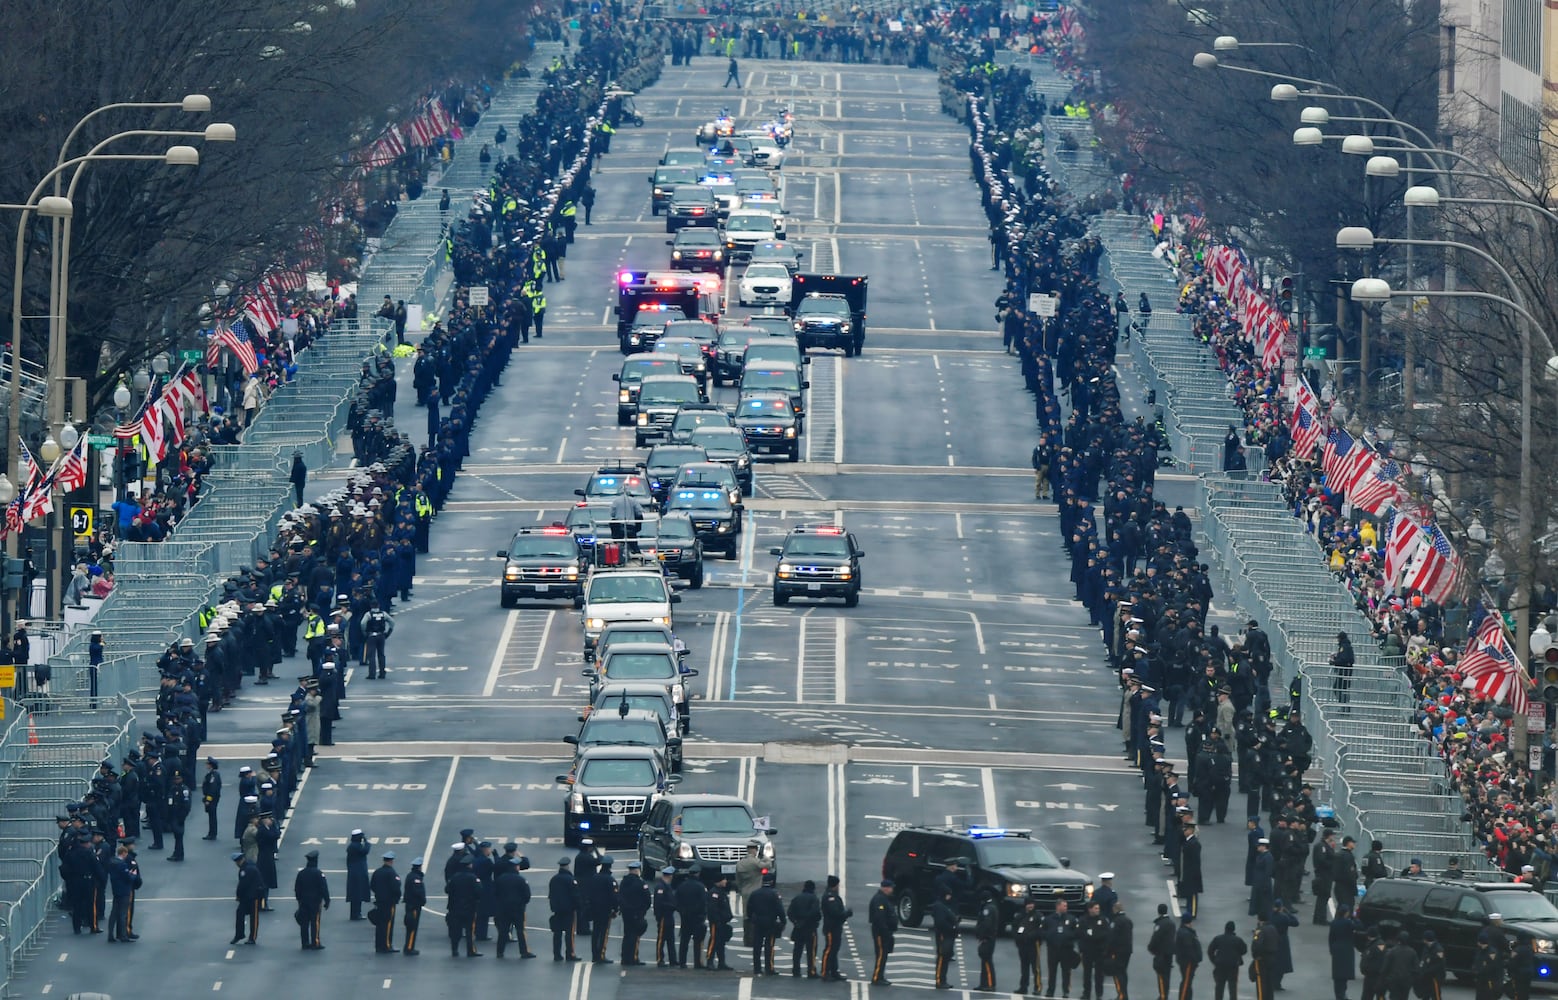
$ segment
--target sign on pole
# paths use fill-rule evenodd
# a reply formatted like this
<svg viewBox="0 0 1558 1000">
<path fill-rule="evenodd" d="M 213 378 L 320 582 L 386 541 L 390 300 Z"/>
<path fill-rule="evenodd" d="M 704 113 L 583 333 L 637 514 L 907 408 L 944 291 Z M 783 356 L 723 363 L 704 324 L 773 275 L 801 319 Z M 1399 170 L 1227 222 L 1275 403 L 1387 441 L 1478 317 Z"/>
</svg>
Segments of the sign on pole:
<svg viewBox="0 0 1558 1000">
<path fill-rule="evenodd" d="M 91 507 L 81 506 L 71 506 L 69 510 L 69 519 L 73 534 L 77 537 L 90 536 L 93 532 L 94 512 Z"/>
<path fill-rule="evenodd" d="M 182 362 L 194 364 L 198 364 L 202 362 L 204 358 L 204 354 L 201 350 L 195 349 L 190 350 L 183 350 L 179 352 L 179 357 Z"/>
<path fill-rule="evenodd" d="M 1058 295 L 1038 293 L 1030 293 L 1028 297 L 1028 305 L 1029 311 L 1042 318 L 1050 318 L 1056 316 L 1058 309 Z"/>
<path fill-rule="evenodd" d="M 88 434 L 87 439 L 88 445 L 93 448 L 101 450 L 109 448 L 114 445 L 115 439 L 112 435 L 98 434 Z"/>
<path fill-rule="evenodd" d="M 469 293 L 469 305 L 473 306 L 486 306 L 489 302 L 489 288 L 485 285 L 470 286 Z"/>
</svg>

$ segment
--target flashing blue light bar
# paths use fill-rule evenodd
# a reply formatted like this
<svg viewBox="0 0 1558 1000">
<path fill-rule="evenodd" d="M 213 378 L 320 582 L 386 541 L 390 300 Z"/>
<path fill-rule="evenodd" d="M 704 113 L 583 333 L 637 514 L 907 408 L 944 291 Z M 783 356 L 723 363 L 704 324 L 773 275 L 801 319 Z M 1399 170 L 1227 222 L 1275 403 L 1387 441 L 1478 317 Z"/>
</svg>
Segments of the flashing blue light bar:
<svg viewBox="0 0 1558 1000">
<path fill-rule="evenodd" d="M 1007 833 L 1006 829 L 1002 828 L 971 827 L 968 831 L 969 836 L 974 839 L 995 838 L 1005 837 Z"/>
<path fill-rule="evenodd" d="M 591 823 L 588 821 L 580 821 L 578 825 L 581 830 L 587 830 L 591 828 Z"/>
</svg>

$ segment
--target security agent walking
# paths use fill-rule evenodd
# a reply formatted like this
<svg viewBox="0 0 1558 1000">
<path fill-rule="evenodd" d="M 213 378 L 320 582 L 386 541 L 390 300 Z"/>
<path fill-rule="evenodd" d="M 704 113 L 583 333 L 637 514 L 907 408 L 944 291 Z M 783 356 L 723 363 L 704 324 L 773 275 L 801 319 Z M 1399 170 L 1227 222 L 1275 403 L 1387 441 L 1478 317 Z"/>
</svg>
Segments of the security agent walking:
<svg viewBox="0 0 1558 1000">
<path fill-rule="evenodd" d="M 825 892 L 821 900 L 821 911 L 823 934 L 823 953 L 821 975 L 822 981 L 839 982 L 847 980 L 838 972 L 838 958 L 843 942 L 844 926 L 853 913 L 845 904 L 840 893 L 840 878 L 835 875 L 828 875 Z"/>
<path fill-rule="evenodd" d="M 319 851 L 310 849 L 305 856 L 305 867 L 297 872 L 294 882 L 294 894 L 297 905 L 295 919 L 299 926 L 301 950 L 323 950 L 324 946 L 321 941 L 321 910 L 329 908 L 330 898 L 326 876 L 319 867 Z"/>
<path fill-rule="evenodd" d="M 976 988 L 983 991 L 993 991 L 997 988 L 993 958 L 996 940 L 999 934 L 1001 922 L 998 908 L 993 900 L 987 898 L 982 904 L 976 917 L 975 934 L 978 942 L 977 951 L 980 962 L 980 978 Z"/>
<path fill-rule="evenodd" d="M 703 968 L 703 946 L 707 916 L 707 906 L 703 885 L 697 877 L 687 876 L 675 888 L 675 901 L 677 914 L 681 922 L 678 956 L 675 965 L 685 969 L 690 950 L 696 968 Z"/>
<path fill-rule="evenodd" d="M 746 916 L 751 928 L 751 943 L 753 959 L 753 974 L 777 975 L 773 962 L 775 944 L 785 925 L 786 917 L 782 902 L 776 888 L 776 880 L 773 872 L 761 875 L 761 885 L 753 891 L 746 903 Z"/>
<path fill-rule="evenodd" d="M 423 869 L 424 858 L 418 857 L 413 860 L 411 871 L 406 876 L 403 887 L 403 901 L 405 909 L 403 921 L 405 932 L 403 954 L 408 957 L 420 955 L 415 945 L 422 911 L 426 903 L 425 873 Z"/>
<path fill-rule="evenodd" d="M 368 667 L 368 679 L 385 679 L 386 672 L 385 644 L 393 631 L 394 625 L 393 619 L 382 606 L 376 605 L 365 617 L 362 625 L 364 637 L 364 665 Z"/>
<path fill-rule="evenodd" d="M 868 915 L 875 953 L 872 976 L 870 982 L 874 985 L 892 985 L 886 977 L 886 963 L 894 948 L 898 919 L 896 909 L 892 899 L 894 884 L 891 879 L 884 879 L 869 902 Z"/>
<path fill-rule="evenodd" d="M 661 870 L 660 876 L 654 883 L 651 898 L 657 933 L 655 948 L 656 967 L 675 966 L 679 964 L 676 948 L 676 889 L 674 883 L 675 867 L 667 866 Z"/>
<path fill-rule="evenodd" d="M 736 58 L 732 56 L 729 60 L 727 70 L 727 75 L 721 89 L 727 88 L 732 82 L 736 85 L 737 89 L 741 89 L 738 64 Z"/>
<path fill-rule="evenodd" d="M 618 896 L 623 925 L 623 938 L 620 963 L 625 966 L 637 966 L 648 964 L 637 957 L 639 943 L 648 926 L 647 915 L 651 906 L 651 898 L 648 886 L 642 877 L 642 863 L 635 860 L 628 863 L 628 873 L 619 883 Z"/>
<path fill-rule="evenodd" d="M 393 934 L 395 910 L 402 897 L 401 878 L 394 868 L 395 852 L 389 851 L 382 855 L 382 864 L 372 875 L 370 887 L 373 898 L 373 909 L 370 914 L 370 921 L 375 927 L 375 953 L 380 954 L 394 953 Z"/>
<path fill-rule="evenodd" d="M 798 979 L 801 975 L 801 964 L 804 953 L 807 978 L 818 978 L 815 959 L 816 936 L 822 917 L 821 906 L 815 891 L 816 887 L 814 880 L 806 880 L 802 889 L 790 902 L 786 914 L 791 925 L 792 949 L 792 976 Z"/>
<path fill-rule="evenodd" d="M 235 894 L 236 903 L 235 932 L 230 944 L 246 943 L 254 946 L 257 942 L 261 905 L 267 888 L 257 866 L 245 860 L 245 856 L 240 850 L 229 857 L 236 864 L 238 879 Z"/>
<path fill-rule="evenodd" d="M 578 961 L 575 951 L 574 932 L 578 899 L 578 890 L 575 878 L 570 869 L 571 861 L 565 857 L 558 860 L 558 871 L 550 880 L 548 886 L 548 900 L 551 914 L 549 924 L 553 933 L 553 961 Z"/>
<path fill-rule="evenodd" d="M 618 884 L 612 872 L 613 859 L 606 855 L 599 860 L 597 871 L 586 888 L 585 897 L 587 903 L 591 927 L 592 960 L 593 964 L 612 964 L 606 953 L 612 921 L 619 911 Z"/>
<path fill-rule="evenodd" d="M 1227 921 L 1224 933 L 1213 938 L 1206 948 L 1206 959 L 1212 966 L 1216 1000 L 1223 1000 L 1225 989 L 1230 1000 L 1237 1000 L 1239 975 L 1248 949 L 1244 941 L 1237 935 L 1235 922 Z"/>
</svg>

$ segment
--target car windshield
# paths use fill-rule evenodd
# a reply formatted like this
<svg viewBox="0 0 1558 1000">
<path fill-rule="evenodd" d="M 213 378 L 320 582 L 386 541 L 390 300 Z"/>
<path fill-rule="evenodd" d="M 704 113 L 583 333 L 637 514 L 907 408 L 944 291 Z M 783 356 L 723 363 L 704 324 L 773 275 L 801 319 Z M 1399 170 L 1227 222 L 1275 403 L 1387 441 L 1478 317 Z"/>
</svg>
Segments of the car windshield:
<svg viewBox="0 0 1558 1000">
<path fill-rule="evenodd" d="M 641 358 L 625 363 L 620 374 L 620 380 L 623 384 L 640 382 L 646 375 L 664 373 L 675 373 L 672 363 L 661 359 Z"/>
<path fill-rule="evenodd" d="M 666 354 L 673 354 L 680 358 L 685 358 L 695 360 L 701 353 L 701 348 L 695 343 L 686 341 L 680 342 L 667 342 L 662 339 L 656 345 L 653 353 Z"/>
<path fill-rule="evenodd" d="M 657 171 L 655 178 L 655 183 L 662 186 L 669 185 L 691 185 L 696 183 L 697 177 L 693 169 L 684 167 L 676 168 L 663 168 Z"/>
<path fill-rule="evenodd" d="M 676 818 L 683 834 L 733 834 L 750 836 L 755 829 L 751 812 L 743 806 L 734 805 L 686 806 Z"/>
<path fill-rule="evenodd" d="M 729 417 L 721 411 L 699 410 L 679 414 L 674 421 L 674 426 L 679 429 L 691 432 L 707 424 L 713 424 L 717 426 L 729 426 Z"/>
<path fill-rule="evenodd" d="M 648 459 L 648 465 L 653 468 L 669 468 L 693 462 L 701 462 L 706 460 L 706 455 L 701 448 L 681 446 L 657 446 L 651 450 Z"/>
<path fill-rule="evenodd" d="M 661 576 L 639 575 L 609 575 L 596 577 L 590 584 L 589 601 L 604 603 L 665 603 L 667 598 L 664 580 Z"/>
<path fill-rule="evenodd" d="M 600 639 L 600 650 L 603 655 L 608 645 L 617 645 L 625 643 L 643 643 L 668 644 L 666 633 L 660 626 L 652 626 L 646 625 L 637 627 L 626 623 L 613 625 L 603 633 Z M 658 524 L 665 525 L 663 518 Z"/>
<path fill-rule="evenodd" d="M 509 551 L 510 558 L 531 558 L 554 557 L 571 559 L 577 557 L 578 551 L 576 544 L 571 536 L 567 534 L 557 535 L 523 535 L 515 537 L 510 544 Z"/>
<path fill-rule="evenodd" d="M 988 868 L 1006 867 L 1061 868 L 1058 859 L 1040 842 L 1022 838 L 996 838 L 976 841 L 982 865 Z"/>
<path fill-rule="evenodd" d="M 595 529 L 597 520 L 605 520 L 609 518 L 609 512 L 603 508 L 575 507 L 570 510 L 565 521 L 567 527 L 576 531 L 590 531 Z"/>
<path fill-rule="evenodd" d="M 712 340 L 716 332 L 713 326 L 700 320 L 673 320 L 667 324 L 666 332 L 667 336 L 689 339 L 697 343 Z"/>
<path fill-rule="evenodd" d="M 789 320 L 783 317 L 748 317 L 746 324 L 754 330 L 763 332 L 771 336 L 789 337 L 793 333 Z"/>
<path fill-rule="evenodd" d="M 661 694 L 630 694 L 625 697 L 630 710 L 643 710 L 655 713 L 664 723 L 668 718 L 668 711 L 665 699 Z M 594 708 L 596 712 L 609 713 L 611 718 L 617 722 L 616 716 L 619 711 L 623 696 L 620 692 L 612 692 L 608 689 L 598 696 Z"/>
<path fill-rule="evenodd" d="M 750 366 L 773 361 L 784 361 L 793 363 L 799 355 L 799 349 L 792 344 L 782 343 L 768 344 L 756 343 L 748 347 L 746 358 L 746 364 Z"/>
<path fill-rule="evenodd" d="M 724 489 L 695 488 L 675 491 L 669 499 L 667 505 L 667 510 L 687 510 L 728 512 L 730 508 L 730 501 Z"/>
<path fill-rule="evenodd" d="M 804 301 L 801 306 L 801 310 L 810 314 L 817 314 L 847 316 L 849 312 L 848 304 L 844 300 L 811 298 Z"/>
<path fill-rule="evenodd" d="M 774 229 L 771 217 L 766 215 L 756 215 L 745 217 L 733 217 L 727 220 L 726 227 L 727 232 L 770 232 Z"/>
<path fill-rule="evenodd" d="M 759 263 L 750 265 L 745 273 L 745 277 L 752 279 L 764 278 L 777 280 L 789 278 L 788 271 L 783 265 L 774 263 Z"/>
<path fill-rule="evenodd" d="M 703 160 L 705 154 L 697 150 L 680 150 L 667 152 L 663 158 L 666 165 L 677 165 L 700 164 Z"/>
<path fill-rule="evenodd" d="M 738 352 L 743 349 L 750 341 L 753 334 L 749 331 L 733 331 L 729 332 L 722 332 L 719 338 L 719 346 L 722 350 Z"/>
<path fill-rule="evenodd" d="M 616 680 L 653 679 L 673 678 L 679 675 L 670 653 L 654 653 L 621 653 L 609 656 L 604 666 L 608 676 Z"/>
<path fill-rule="evenodd" d="M 711 230 L 699 229 L 682 229 L 675 241 L 676 248 L 685 248 L 689 246 L 694 246 L 700 248 L 708 248 L 718 245 L 717 236 Z"/>
<path fill-rule="evenodd" d="M 593 713 L 578 737 L 581 745 L 599 744 L 660 746 L 664 745 L 664 733 L 659 723 L 649 719 L 620 718 L 612 705 L 607 705 L 598 713 Z"/>
<path fill-rule="evenodd" d="M 673 198 L 680 203 L 691 204 L 706 204 L 712 201 L 712 197 L 706 189 L 700 186 L 678 186 L 673 193 Z"/>
<path fill-rule="evenodd" d="M 784 558 L 811 557 L 830 557 L 847 558 L 850 552 L 846 540 L 840 536 L 816 535 L 793 536 L 787 544 L 784 551 Z"/>
<path fill-rule="evenodd" d="M 1542 893 L 1531 891 L 1496 891 L 1488 894 L 1486 898 L 1489 910 L 1498 912 L 1505 922 L 1514 921 L 1558 921 L 1558 910 Z"/>
<path fill-rule="evenodd" d="M 684 544 L 689 545 L 693 542 L 695 535 L 690 523 L 686 518 L 664 518 L 660 521 L 656 534 L 656 538 L 660 544 Z"/>
<path fill-rule="evenodd" d="M 753 369 L 750 365 L 750 360 L 742 379 L 742 387 L 747 388 L 769 388 L 795 391 L 799 389 L 799 379 L 794 371 Z"/>
<path fill-rule="evenodd" d="M 640 400 L 644 403 L 682 403 L 699 401 L 699 395 L 696 383 L 691 381 L 679 382 L 661 383 L 642 387 Z"/>
<path fill-rule="evenodd" d="M 729 451 L 745 451 L 745 438 L 737 428 L 723 427 L 701 427 L 694 431 L 691 436 L 693 442 L 708 451 L 712 450 Z"/>
<path fill-rule="evenodd" d="M 637 787 L 649 786 L 655 784 L 655 769 L 650 761 L 642 759 L 623 759 L 604 758 L 587 760 L 577 779 L 578 784 L 601 786 L 615 785 Z"/>
</svg>

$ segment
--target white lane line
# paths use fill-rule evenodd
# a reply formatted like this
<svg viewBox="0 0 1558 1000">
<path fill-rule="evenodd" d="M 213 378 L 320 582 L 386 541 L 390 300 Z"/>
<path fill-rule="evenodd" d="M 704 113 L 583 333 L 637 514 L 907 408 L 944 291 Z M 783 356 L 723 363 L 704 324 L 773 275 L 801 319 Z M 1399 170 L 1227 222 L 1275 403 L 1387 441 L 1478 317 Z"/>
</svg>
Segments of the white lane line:
<svg viewBox="0 0 1558 1000">
<path fill-rule="evenodd" d="M 519 614 L 518 610 L 510 610 L 503 626 L 498 643 L 496 645 L 482 693 L 484 697 L 490 697 L 494 694 L 507 648 L 512 638 Z"/>
<path fill-rule="evenodd" d="M 434 815 L 427 848 L 422 855 L 427 858 L 434 858 L 438 856 L 436 849 L 438 833 L 446 810 L 461 757 L 457 755 L 451 758 L 449 770 Z"/>
<path fill-rule="evenodd" d="M 842 384 L 844 380 L 844 367 L 841 360 L 835 362 L 834 395 L 834 449 L 833 460 L 834 464 L 843 464 L 844 430 L 844 393 Z"/>
<path fill-rule="evenodd" d="M 911 768 L 911 796 L 916 798 L 920 797 L 920 765 L 915 764 Z"/>
<path fill-rule="evenodd" d="M 983 636 L 981 624 L 977 615 L 973 612 L 966 612 L 970 617 L 973 625 L 978 651 L 980 655 L 985 655 L 986 651 L 985 641 Z"/>
<path fill-rule="evenodd" d="M 742 977 L 738 982 L 738 1000 L 751 1000 L 754 980 L 749 977 Z"/>
<path fill-rule="evenodd" d="M 936 371 L 941 371 L 941 365 L 939 359 L 939 355 L 933 353 L 932 358 L 934 367 Z"/>
<path fill-rule="evenodd" d="M 996 697 L 994 693 L 989 693 L 988 698 L 989 708 L 993 711 L 997 711 Z"/>
<path fill-rule="evenodd" d="M 993 769 L 985 766 L 981 771 L 981 779 L 986 819 L 986 823 L 991 827 L 998 827 L 999 823 Z"/>
<path fill-rule="evenodd" d="M 810 618 L 803 616 L 799 621 L 797 632 L 798 640 L 798 654 L 796 660 L 796 685 L 795 702 L 800 703 L 805 702 L 804 693 L 804 675 L 806 660 L 807 631 Z"/>
<path fill-rule="evenodd" d="M 721 684 L 728 637 L 730 611 L 721 611 L 716 613 L 711 644 L 704 695 L 704 700 L 709 701 L 717 699 Z"/>
<path fill-rule="evenodd" d="M 1181 907 L 1177 895 L 1176 887 L 1173 878 L 1165 880 L 1168 896 L 1168 906 L 1173 917 L 1177 920 L 1181 917 Z"/>
<path fill-rule="evenodd" d="M 961 512 L 954 512 L 956 533 L 956 537 L 961 540 L 965 538 L 961 517 Z"/>
<path fill-rule="evenodd" d="M 568 439 L 567 436 L 563 436 L 560 442 L 556 458 L 555 463 L 560 465 L 563 464 L 564 453 Z"/>
<path fill-rule="evenodd" d="M 846 619 L 841 617 L 836 619 L 835 646 L 834 656 L 835 662 L 835 704 L 847 704 L 846 687 L 846 643 L 845 639 Z"/>
<path fill-rule="evenodd" d="M 849 884 L 846 871 L 847 851 L 847 822 L 846 801 L 847 783 L 845 779 L 845 765 L 841 763 L 832 766 L 837 770 L 836 790 L 836 811 L 838 818 L 837 830 L 838 856 L 835 874 L 840 878 L 841 885 L 847 888 Z"/>
<path fill-rule="evenodd" d="M 834 225 L 839 225 L 842 223 L 841 212 L 841 172 L 835 172 L 833 175 L 834 189 L 833 195 L 834 201 L 834 216 L 833 221 Z M 842 153 L 842 134 L 839 139 L 841 155 Z M 835 257 L 835 266 L 837 266 L 837 260 Z"/>
</svg>

